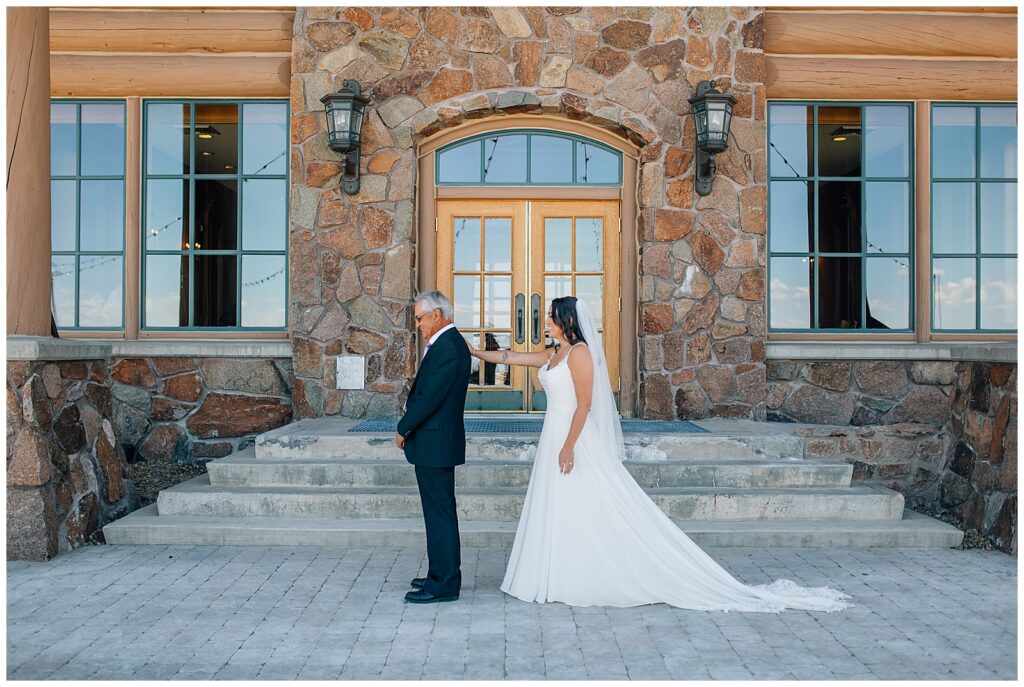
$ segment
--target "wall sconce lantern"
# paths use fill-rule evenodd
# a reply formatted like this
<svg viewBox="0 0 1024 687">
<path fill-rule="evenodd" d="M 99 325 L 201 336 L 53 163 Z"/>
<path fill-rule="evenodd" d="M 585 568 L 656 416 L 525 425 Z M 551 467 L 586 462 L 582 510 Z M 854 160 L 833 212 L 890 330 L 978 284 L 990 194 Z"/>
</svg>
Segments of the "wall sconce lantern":
<svg viewBox="0 0 1024 687">
<path fill-rule="evenodd" d="M 320 99 L 324 103 L 328 130 L 329 148 L 344 155 L 344 167 L 342 175 L 342 187 L 346 194 L 357 194 L 360 188 L 359 173 L 359 159 L 361 143 L 361 128 L 365 106 L 371 101 L 367 98 L 361 95 L 361 86 L 356 80 L 345 80 L 338 92 L 327 94 Z"/>
<path fill-rule="evenodd" d="M 696 169 L 695 190 L 700 195 L 706 196 L 712 192 L 712 180 L 715 173 L 714 155 L 725 151 L 727 147 L 733 107 L 737 100 L 733 96 L 721 93 L 713 88 L 713 82 L 705 80 L 698 84 L 696 97 L 689 99 L 694 111 L 696 130 Z"/>
</svg>

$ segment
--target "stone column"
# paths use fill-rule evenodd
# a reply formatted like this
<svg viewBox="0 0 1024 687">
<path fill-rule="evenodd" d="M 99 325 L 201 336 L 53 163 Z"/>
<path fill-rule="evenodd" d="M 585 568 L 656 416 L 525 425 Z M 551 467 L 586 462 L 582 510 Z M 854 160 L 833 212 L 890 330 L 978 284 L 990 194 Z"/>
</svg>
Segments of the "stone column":
<svg viewBox="0 0 1024 687">
<path fill-rule="evenodd" d="M 48 7 L 16 7 L 7 9 L 7 170 L 7 335 L 49 336 L 51 319 L 50 214 L 49 58 Z"/>
</svg>

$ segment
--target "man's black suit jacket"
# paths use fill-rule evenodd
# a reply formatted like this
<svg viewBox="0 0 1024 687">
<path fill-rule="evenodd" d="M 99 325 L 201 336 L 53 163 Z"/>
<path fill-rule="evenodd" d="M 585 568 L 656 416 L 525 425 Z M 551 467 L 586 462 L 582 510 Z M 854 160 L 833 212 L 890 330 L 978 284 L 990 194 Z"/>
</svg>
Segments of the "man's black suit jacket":
<svg viewBox="0 0 1024 687">
<path fill-rule="evenodd" d="M 438 338 L 424 357 L 408 396 L 405 414 L 398 424 L 398 433 L 406 439 L 404 450 L 407 460 L 414 465 L 426 467 L 451 467 L 465 463 L 465 443 L 464 410 L 471 369 L 471 356 L 462 335 L 453 327 Z"/>
</svg>

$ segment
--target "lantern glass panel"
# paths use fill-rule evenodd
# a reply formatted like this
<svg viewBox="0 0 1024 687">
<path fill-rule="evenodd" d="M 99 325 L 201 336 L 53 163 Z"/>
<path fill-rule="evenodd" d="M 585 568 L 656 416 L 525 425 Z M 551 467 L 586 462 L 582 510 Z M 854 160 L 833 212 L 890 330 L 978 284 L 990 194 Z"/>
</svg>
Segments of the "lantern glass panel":
<svg viewBox="0 0 1024 687">
<path fill-rule="evenodd" d="M 712 103 L 708 113 L 708 134 L 716 137 L 720 135 L 724 132 L 725 120 L 725 113 L 723 103 Z"/>
<path fill-rule="evenodd" d="M 360 105 L 356 105 L 353 109 L 351 116 L 351 129 L 352 139 L 357 142 L 360 138 L 361 122 L 363 115 L 363 110 Z"/>
<path fill-rule="evenodd" d="M 340 137 L 348 135 L 351 130 L 351 111 L 346 104 L 337 103 L 332 106 L 332 110 L 334 122 L 333 133 Z"/>
<path fill-rule="evenodd" d="M 708 133 L 708 113 L 706 107 L 702 103 L 695 111 L 695 119 L 696 131 L 698 142 L 702 142 L 705 141 Z"/>
</svg>

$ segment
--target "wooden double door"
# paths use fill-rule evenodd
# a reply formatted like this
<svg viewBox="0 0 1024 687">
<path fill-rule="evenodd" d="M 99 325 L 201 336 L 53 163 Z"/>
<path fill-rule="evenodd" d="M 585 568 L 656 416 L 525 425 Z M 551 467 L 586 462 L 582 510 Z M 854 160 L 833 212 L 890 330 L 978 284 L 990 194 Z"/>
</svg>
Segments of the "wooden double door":
<svg viewBox="0 0 1024 687">
<path fill-rule="evenodd" d="M 455 324 L 475 347 L 490 350 L 533 351 L 546 349 L 554 344 L 545 331 L 545 321 L 551 299 L 571 295 L 586 301 L 595 315 L 607 359 L 613 390 L 619 391 L 619 263 L 619 201 L 439 200 L 437 206 L 437 288 L 450 297 L 455 307 Z M 519 412 L 544 411 L 546 400 L 536 370 L 474 361 L 466 409 L 475 412 Z"/>
</svg>

